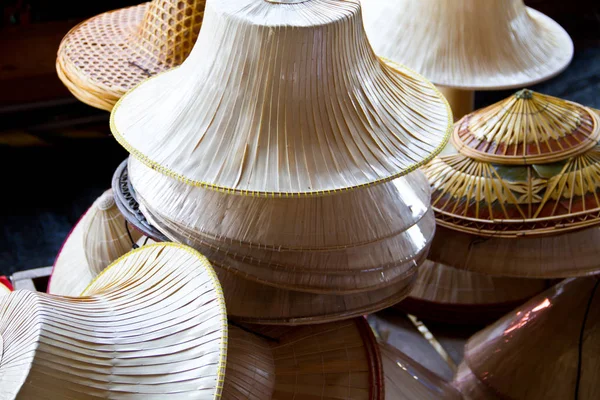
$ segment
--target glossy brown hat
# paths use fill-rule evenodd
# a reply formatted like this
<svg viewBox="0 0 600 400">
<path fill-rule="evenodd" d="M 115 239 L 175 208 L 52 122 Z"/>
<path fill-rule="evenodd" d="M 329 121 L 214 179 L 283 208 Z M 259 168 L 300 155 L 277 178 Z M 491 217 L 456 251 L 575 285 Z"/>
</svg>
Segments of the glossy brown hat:
<svg viewBox="0 0 600 400">
<path fill-rule="evenodd" d="M 475 335 L 466 343 L 463 365 L 454 383 L 469 399 L 501 399 L 508 398 L 517 400 L 558 399 L 574 398 L 581 399 L 596 399 L 600 394 L 598 382 L 598 366 L 600 362 L 599 344 L 600 336 L 600 290 L 597 290 L 600 282 L 597 277 L 567 279 L 554 286 Z"/>
<path fill-rule="evenodd" d="M 418 268 L 418 277 L 410 296 L 394 307 L 428 321 L 437 321 L 452 324 L 473 324 L 482 325 L 492 322 L 548 287 L 548 281 L 541 279 L 514 278 L 498 277 L 458 269 L 427 260 Z"/>
<path fill-rule="evenodd" d="M 128 90 L 149 77 L 179 65 L 186 59 L 194 44 L 200 30 L 204 9 L 205 0 L 154 0 L 140 5 L 103 13 L 79 24 L 65 36 L 59 48 L 56 64 L 58 75 L 68 89 L 80 100 L 92 106 L 110 111 L 119 98 Z"/>
</svg>

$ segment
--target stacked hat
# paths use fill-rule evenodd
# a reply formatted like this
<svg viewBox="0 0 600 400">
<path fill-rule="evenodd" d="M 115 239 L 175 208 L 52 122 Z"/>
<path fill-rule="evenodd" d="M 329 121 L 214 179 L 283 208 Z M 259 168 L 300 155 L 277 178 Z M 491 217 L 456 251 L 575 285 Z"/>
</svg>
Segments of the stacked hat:
<svg viewBox="0 0 600 400">
<path fill-rule="evenodd" d="M 454 324 L 484 325 L 494 321 L 515 307 L 521 304 L 546 289 L 549 285 L 549 281 L 542 279 L 511 278 L 494 276 L 461 270 L 439 263 L 427 259 L 419 268 L 417 280 L 409 296 L 397 305 L 396 308 L 426 320 Z"/>
<path fill-rule="evenodd" d="M 542 278 L 556 278 L 580 276 L 599 272 L 597 244 L 600 220 L 599 182 L 600 178 L 600 148 L 597 144 L 600 136 L 599 118 L 592 110 L 578 104 L 527 90 L 523 90 L 505 100 L 466 116 L 456 124 L 448 153 L 435 159 L 424 169 L 433 188 L 432 199 L 438 226 L 429 259 L 449 266 L 499 276 Z"/>
<path fill-rule="evenodd" d="M 435 228 L 426 178 L 417 169 L 442 149 L 451 130 L 452 116 L 444 97 L 424 78 L 398 64 L 382 61 L 374 54 L 364 33 L 358 1 L 330 0 L 282 1 L 225 0 L 207 2 L 202 29 L 192 53 L 181 66 L 143 83 L 120 99 L 111 114 L 111 128 L 116 139 L 131 153 L 128 175 L 145 217 L 170 239 L 190 245 L 206 254 L 224 280 L 225 297 L 242 320 L 282 322 L 294 318 L 323 322 L 379 309 L 387 299 L 406 290 L 429 247 Z M 282 307 L 272 317 L 260 302 L 274 303 L 275 297 L 303 300 L 296 304 L 285 302 L 268 307 Z M 261 292 L 270 296 L 254 303 L 259 309 L 240 303 Z M 287 309 L 299 306 L 303 313 L 286 316 Z M 336 304 L 319 304 L 336 295 Z"/>
<path fill-rule="evenodd" d="M 160 243 L 146 246 L 128 253 L 104 270 L 79 297 L 51 295 L 27 291 L 17 291 L 0 299 L 0 381 L 3 396 L 9 398 L 55 398 L 76 399 L 86 397 L 134 398 L 259 399 L 363 399 L 367 400 L 404 399 L 411 393 L 453 392 L 444 382 L 396 350 L 382 344 L 378 345 L 365 319 L 357 318 L 339 322 L 297 327 L 276 327 L 228 324 L 220 285 L 208 261 L 193 249 L 175 243 Z"/>
<path fill-rule="evenodd" d="M 115 260 L 132 249 L 136 241 L 140 239 L 141 234 L 134 229 L 129 229 L 127 222 L 116 206 L 112 189 L 109 189 L 98 198 L 81 218 L 75 226 L 64 243 L 56 259 L 48 287 L 48 293 L 75 296 L 80 294 L 99 273 Z"/>
<path fill-rule="evenodd" d="M 473 110 L 473 90 L 493 90 L 519 88 L 549 79 L 565 69 L 573 57 L 573 44 L 568 34 L 554 21 L 540 12 L 525 6 L 523 0 L 457 0 L 440 2 L 435 0 L 375 0 L 364 3 L 365 28 L 375 50 L 379 55 L 404 63 L 422 74 L 440 87 L 449 100 L 455 115 L 461 117 Z"/>
<path fill-rule="evenodd" d="M 466 344 L 464 358 L 454 382 L 467 398 L 477 400 L 508 398 L 518 400 L 564 399 L 571 398 L 585 400 L 598 398 L 600 391 L 598 380 L 600 357 L 600 294 L 598 277 L 584 277 L 565 280 L 536 297 L 472 337 Z"/>
<path fill-rule="evenodd" d="M 118 99 L 127 91 L 146 78 L 179 65 L 183 62 L 190 52 L 198 35 L 203 17 L 204 0 L 155 0 L 142 4 L 101 14 L 79 24 L 66 35 L 60 46 L 56 64 L 58 75 L 68 89 L 80 100 L 92 106 L 110 111 Z"/>
</svg>

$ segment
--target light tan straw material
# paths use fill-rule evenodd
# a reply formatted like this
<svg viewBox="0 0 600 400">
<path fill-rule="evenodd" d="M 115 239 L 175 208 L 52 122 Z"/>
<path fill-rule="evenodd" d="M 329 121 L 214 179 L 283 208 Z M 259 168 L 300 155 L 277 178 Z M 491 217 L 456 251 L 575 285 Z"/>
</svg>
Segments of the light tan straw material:
<svg viewBox="0 0 600 400">
<path fill-rule="evenodd" d="M 385 378 L 385 400 L 462 400 L 461 394 L 447 382 L 412 359 L 395 348 L 383 342 L 379 342 L 379 349 L 381 353 L 382 364 Z"/>
<path fill-rule="evenodd" d="M 205 0 L 155 0 L 150 2 L 101 14 L 81 23 L 72 29 L 64 38 L 58 51 L 56 67 L 58 75 L 68 89 L 80 100 L 92 106 L 110 111 L 119 98 L 127 91 L 148 77 L 167 70 L 182 63 L 191 51 L 200 29 Z"/>
<path fill-rule="evenodd" d="M 598 276 L 565 280 L 536 297 L 490 326 L 474 335 L 466 344 L 463 364 L 454 384 L 470 399 L 512 399 L 519 400 L 572 399 L 588 400 L 600 398 L 598 376 L 600 361 L 599 343 L 600 337 L 600 295 Z"/>
<path fill-rule="evenodd" d="M 222 0 L 207 2 L 201 33 L 191 54 L 181 66 L 145 82 L 121 98 L 111 114 L 111 129 L 116 139 L 134 156 L 158 171 L 190 184 L 231 192 L 268 196 L 318 195 L 384 182 L 413 171 L 440 151 L 450 132 L 452 117 L 447 102 L 434 86 L 419 75 L 400 65 L 383 62 L 375 55 L 363 31 L 359 0 L 311 0 L 290 4 L 259 0 Z"/>
<path fill-rule="evenodd" d="M 86 212 L 75 226 L 65 241 L 59 254 L 56 259 L 48 287 L 48 293 L 73 296 L 78 296 L 90 281 L 94 278 L 112 262 L 132 249 L 133 243 L 141 238 L 141 234 L 134 229 L 128 229 L 124 218 L 115 204 L 111 188 L 101 195 Z"/>
<path fill-rule="evenodd" d="M 364 14 L 365 28 L 375 51 L 380 55 L 409 66 L 437 84 L 453 88 L 476 90 L 494 90 L 523 87 L 549 79 L 564 70 L 573 58 L 573 41 L 561 26 L 545 15 L 524 5 L 523 0 L 453 0 L 449 1 L 429 0 L 369 0 L 364 2 Z"/>
<path fill-rule="evenodd" d="M 0 336 L 3 349 L 0 362 L 0 399 L 36 399 L 132 398 L 145 399 L 217 399 L 220 395 L 225 367 L 227 336 L 227 324 L 224 304 L 218 281 L 207 259 L 191 249 L 176 244 L 155 244 L 129 253 L 110 266 L 87 288 L 81 297 L 65 297 L 26 291 L 17 291 L 0 299 Z"/>
</svg>

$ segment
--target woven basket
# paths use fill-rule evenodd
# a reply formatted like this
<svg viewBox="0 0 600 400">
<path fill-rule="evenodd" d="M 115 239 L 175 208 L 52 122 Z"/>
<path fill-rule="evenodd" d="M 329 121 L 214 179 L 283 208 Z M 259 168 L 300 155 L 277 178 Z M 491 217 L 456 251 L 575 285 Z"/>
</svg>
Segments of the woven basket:
<svg viewBox="0 0 600 400">
<path fill-rule="evenodd" d="M 203 16 L 205 0 L 155 0 L 148 3 L 104 13 L 81 23 L 72 29 L 64 38 L 58 51 L 56 66 L 58 75 L 68 89 L 80 100 L 89 105 L 109 111 L 124 93 L 149 77 L 179 65 L 186 59 L 194 44 L 199 32 Z"/>
<path fill-rule="evenodd" d="M 112 189 L 109 189 L 93 203 L 73 229 L 64 243 L 56 259 L 47 290 L 49 294 L 72 295 L 79 295 L 92 279 L 118 258 L 132 249 L 136 241 L 140 239 L 141 234 L 133 229 L 128 229 L 125 219 L 116 206 Z"/>
<path fill-rule="evenodd" d="M 227 339 L 227 324 L 224 303 L 218 281 L 206 259 L 193 250 L 174 244 L 157 244 L 134 251 L 119 259 L 94 280 L 81 297 L 63 297 L 28 291 L 17 291 L 0 299 L 0 342 L 3 348 L 0 365 L 0 384 L 3 398 L 49 398 L 76 399 L 96 397 L 127 398 L 218 398 L 222 388 L 221 380 L 224 374 Z"/>
<path fill-rule="evenodd" d="M 598 366 L 600 362 L 600 354 L 597 350 L 599 345 L 600 300 L 599 279 L 595 277 L 565 280 L 531 300 L 521 307 L 475 335 L 467 342 L 463 364 L 454 384 L 469 398 L 485 399 L 508 398 L 517 400 L 558 399 L 574 398 L 595 400 L 600 394 L 598 382 Z"/>
<path fill-rule="evenodd" d="M 454 324 L 484 325 L 494 321 L 532 297 L 549 287 L 549 281 L 542 279 L 530 279 L 497 277 L 461 270 L 427 260 L 419 268 L 417 281 L 409 297 L 394 307 L 423 320 Z"/>
</svg>

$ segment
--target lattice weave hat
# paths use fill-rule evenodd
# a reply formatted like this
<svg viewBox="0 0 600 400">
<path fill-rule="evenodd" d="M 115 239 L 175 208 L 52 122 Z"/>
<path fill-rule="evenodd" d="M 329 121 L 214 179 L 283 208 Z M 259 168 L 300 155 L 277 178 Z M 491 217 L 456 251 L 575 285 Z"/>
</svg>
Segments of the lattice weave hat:
<svg viewBox="0 0 600 400">
<path fill-rule="evenodd" d="M 199 32 L 203 16 L 205 0 L 154 0 L 140 5 L 117 10 L 98 15 L 74 27 L 64 38 L 58 51 L 56 67 L 59 77 L 71 92 L 80 100 L 92 106 L 110 111 L 118 99 L 128 90 L 149 77 L 179 65 L 185 60 L 193 47 Z"/>
</svg>

